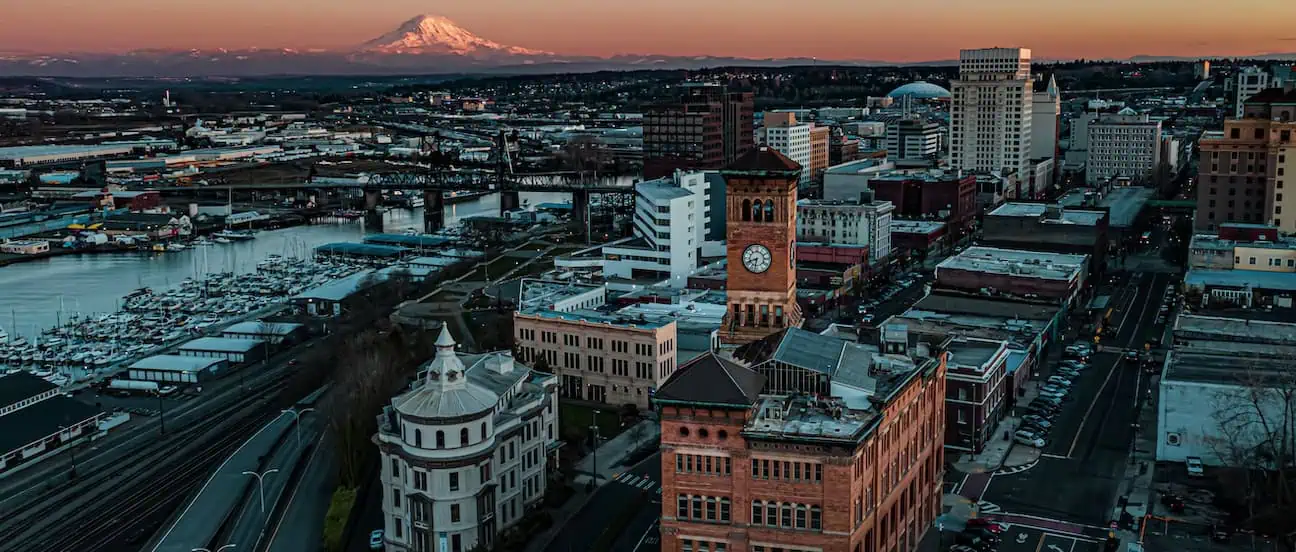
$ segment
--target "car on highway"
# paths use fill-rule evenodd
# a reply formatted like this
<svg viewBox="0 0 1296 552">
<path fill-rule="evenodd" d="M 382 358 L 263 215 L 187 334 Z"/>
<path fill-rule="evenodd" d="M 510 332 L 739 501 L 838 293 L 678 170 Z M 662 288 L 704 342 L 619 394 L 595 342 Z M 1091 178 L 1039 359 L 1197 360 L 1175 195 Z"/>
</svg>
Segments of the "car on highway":
<svg viewBox="0 0 1296 552">
<path fill-rule="evenodd" d="M 1136 350 L 1129 350 L 1125 352 L 1124 357 L 1127 360 L 1135 361 L 1139 359 L 1139 352 Z"/>
<path fill-rule="evenodd" d="M 382 529 L 378 529 L 371 532 L 369 536 L 369 545 L 371 549 L 376 550 L 382 549 L 384 545 L 383 540 L 384 533 Z"/>
<path fill-rule="evenodd" d="M 861 323 L 870 323 L 874 321 L 875 317 L 872 313 L 865 313 L 860 317 Z"/>
<path fill-rule="evenodd" d="M 1190 477 L 1204 477 L 1204 465 L 1200 457 L 1186 457 L 1186 466 L 1187 472 Z"/>
</svg>

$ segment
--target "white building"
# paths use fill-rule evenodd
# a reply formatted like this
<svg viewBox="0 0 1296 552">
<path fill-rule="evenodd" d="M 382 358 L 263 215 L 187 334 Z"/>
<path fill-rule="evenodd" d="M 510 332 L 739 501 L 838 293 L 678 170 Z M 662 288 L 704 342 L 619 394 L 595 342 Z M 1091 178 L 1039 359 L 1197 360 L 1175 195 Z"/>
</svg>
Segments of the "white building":
<svg viewBox="0 0 1296 552">
<path fill-rule="evenodd" d="M 1234 102 L 1235 109 L 1234 118 L 1239 119 L 1243 118 L 1245 101 L 1256 94 L 1270 86 L 1270 74 L 1259 67 L 1246 67 L 1232 78 L 1234 93 Z"/>
<path fill-rule="evenodd" d="M 850 201 L 859 202 L 862 194 L 871 194 L 870 180 L 895 169 L 895 164 L 886 159 L 865 158 L 836 165 L 828 168 L 824 174 L 823 197 L 829 200 Z"/>
<path fill-rule="evenodd" d="M 887 151 L 887 158 L 897 160 L 929 160 L 936 159 L 941 151 L 945 130 L 936 122 L 927 121 L 920 117 L 906 117 L 887 125 L 885 146 Z"/>
<path fill-rule="evenodd" d="M 811 166 L 811 130 L 813 125 L 806 123 L 798 123 L 794 112 L 767 112 L 764 117 L 765 145 L 775 149 L 803 167 L 798 185 L 800 189 L 805 189 L 812 185 L 814 177 L 813 171 L 808 170 Z"/>
<path fill-rule="evenodd" d="M 840 245 L 868 246 L 870 261 L 874 263 L 888 257 L 891 249 L 891 223 L 894 205 L 888 201 L 799 200 L 797 206 L 797 240 L 803 243 L 817 242 Z"/>
<path fill-rule="evenodd" d="M 978 172 L 1000 171 L 1004 173 L 1026 174 L 1030 165 L 1033 105 L 1033 81 L 1031 77 L 1031 51 L 1024 48 L 989 48 L 960 51 L 959 77 L 952 81 L 950 164 L 955 171 Z"/>
<path fill-rule="evenodd" d="M 1159 387 L 1157 461 L 1183 462 L 1189 457 L 1198 457 L 1206 466 L 1266 467 L 1266 449 L 1294 441 L 1294 426 L 1277 422 L 1296 409 L 1291 398 L 1290 352 L 1296 345 L 1296 324 L 1247 318 L 1252 315 L 1244 313 L 1239 316 L 1182 315 L 1175 321 L 1174 334 L 1175 349 L 1166 358 Z M 1284 440 L 1283 427 L 1288 433 Z"/>
<path fill-rule="evenodd" d="M 604 268 L 606 276 L 634 280 L 669 281 L 669 285 L 678 288 L 686 287 L 688 277 L 696 271 L 703 256 L 723 255 L 723 229 L 715 233 L 713 220 L 722 220 L 723 212 L 716 214 L 711 207 L 724 201 L 711 202 L 710 195 L 715 179 L 702 172 L 688 173 L 678 172 L 672 176 L 636 184 L 636 202 L 633 222 L 635 238 L 612 243 L 603 248 Z"/>
<path fill-rule="evenodd" d="M 1129 108 L 1125 108 L 1115 115 L 1105 115 L 1089 125 L 1088 152 L 1086 183 L 1091 186 L 1105 182 L 1114 177 L 1126 177 L 1137 180 L 1150 178 L 1159 164 L 1161 147 L 1161 122 L 1150 120 L 1147 115 L 1139 115 Z"/>
<path fill-rule="evenodd" d="M 521 519 L 529 507 L 542 500 L 557 438 L 557 382 L 552 375 L 536 372 L 516 362 L 508 352 L 459 356 L 455 351 L 455 342 L 444 326 L 436 343 L 437 352 L 408 391 L 394 398 L 380 417 L 377 441 L 381 455 L 385 547 L 388 552 L 466 552 L 476 548 L 491 549 L 501 532 Z"/>
<path fill-rule="evenodd" d="M 1058 144 L 1058 137 L 1061 112 L 1060 93 L 1055 78 L 1051 75 L 1044 90 L 1034 92 L 1032 99 L 1031 132 L 1031 140 L 1030 159 L 1050 159 L 1055 157 Z"/>
</svg>

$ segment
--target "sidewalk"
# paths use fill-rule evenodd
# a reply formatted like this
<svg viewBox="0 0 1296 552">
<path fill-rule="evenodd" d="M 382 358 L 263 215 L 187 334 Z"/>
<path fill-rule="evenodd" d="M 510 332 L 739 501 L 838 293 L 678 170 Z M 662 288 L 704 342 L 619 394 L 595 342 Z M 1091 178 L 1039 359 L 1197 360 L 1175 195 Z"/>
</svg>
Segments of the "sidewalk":
<svg viewBox="0 0 1296 552">
<path fill-rule="evenodd" d="M 655 419 L 646 419 L 639 422 L 636 426 L 643 426 L 642 434 L 637 440 L 631 436 L 636 432 L 632 427 L 597 447 L 597 454 L 591 453 L 580 460 L 575 467 L 576 475 L 572 483 L 575 493 L 560 507 L 552 512 L 553 524 L 542 533 L 534 535 L 526 548 L 526 552 L 540 552 L 546 549 L 560 531 L 589 501 L 601 488 L 626 467 L 623 463 L 628 455 L 644 444 L 657 441 L 660 435 L 660 426 Z M 596 480 L 596 487 L 590 492 L 586 491 L 587 484 L 592 480 Z"/>
<path fill-rule="evenodd" d="M 1041 455 L 1041 451 L 1032 447 L 1015 445 L 1013 435 L 1021 424 L 1020 417 L 1011 412 L 1001 419 L 992 436 L 980 453 L 974 454 L 966 453 L 960 455 L 953 465 L 956 470 L 967 474 L 990 473 L 1002 471 L 1022 471 L 1035 464 Z M 1026 383 L 1023 395 L 1017 398 L 1016 404 L 1021 405 L 1029 404 L 1038 394 L 1039 381 L 1031 380 Z"/>
</svg>

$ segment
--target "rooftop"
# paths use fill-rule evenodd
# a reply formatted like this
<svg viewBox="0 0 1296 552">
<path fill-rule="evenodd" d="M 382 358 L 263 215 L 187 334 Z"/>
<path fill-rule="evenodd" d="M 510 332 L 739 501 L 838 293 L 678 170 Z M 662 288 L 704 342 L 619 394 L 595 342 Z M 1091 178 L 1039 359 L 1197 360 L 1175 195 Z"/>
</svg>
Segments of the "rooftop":
<svg viewBox="0 0 1296 552">
<path fill-rule="evenodd" d="M 44 438 L 58 433 L 60 426 L 71 426 L 101 414 L 102 410 L 96 407 L 67 397 L 55 396 L 15 411 L 0 418 L 0 454 L 6 454 Z"/>
<path fill-rule="evenodd" d="M 655 202 L 668 202 L 677 199 L 681 199 L 693 196 L 693 193 L 686 189 L 676 185 L 671 179 L 660 179 L 649 181 L 641 182 L 635 186 L 635 191 L 639 194 Z"/>
<path fill-rule="evenodd" d="M 1103 211 L 1071 209 L 1058 205 L 1053 217 L 1047 216 L 1051 205 L 1039 203 L 1007 202 L 989 213 L 992 216 L 1040 218 L 1042 223 L 1051 224 L 1070 224 L 1090 226 L 1098 225 L 1106 215 Z"/>
<path fill-rule="evenodd" d="M 895 170 L 878 173 L 871 178 L 871 180 L 878 181 L 919 181 L 928 183 L 957 181 L 963 178 L 954 173 L 936 169 L 934 170 L 916 170 L 909 169 L 905 170 Z"/>
<path fill-rule="evenodd" d="M 826 169 L 826 174 L 837 174 L 835 175 L 847 174 L 870 173 L 875 171 L 887 163 L 886 159 L 872 158 L 861 159 L 836 165 Z"/>
<path fill-rule="evenodd" d="M 0 159 L 7 160 L 15 160 L 30 157 L 40 157 L 54 155 L 68 155 L 86 153 L 93 153 L 101 151 L 116 151 L 133 149 L 131 144 L 95 144 L 93 145 L 50 145 L 16 146 L 0 148 Z"/>
<path fill-rule="evenodd" d="M 744 428 L 743 435 L 749 439 L 790 439 L 854 444 L 862 441 L 881 419 L 877 412 L 852 410 L 839 400 L 821 400 L 807 395 L 769 395 L 761 397 L 752 410 L 752 414 Z"/>
<path fill-rule="evenodd" d="M 129 369 L 156 370 L 184 372 L 200 372 L 225 363 L 224 359 L 208 357 L 196 357 L 176 355 L 154 355 L 137 361 L 129 366 Z M 260 345 L 259 341 L 254 341 L 253 345 Z"/>
<path fill-rule="evenodd" d="M 989 273 L 1019 275 L 1025 277 L 1055 280 L 1070 280 L 1076 278 L 1083 269 L 1087 260 L 1087 255 L 1076 255 L 1029 251 L 1021 251 L 987 247 L 974 246 L 941 262 L 936 269 L 938 279 L 941 269 Z"/>
<path fill-rule="evenodd" d="M 801 165 L 774 149 L 766 146 L 757 146 L 733 161 L 729 166 L 724 169 L 723 173 L 753 174 L 768 173 L 773 175 L 789 177 L 796 176 L 802 169 Z"/>
<path fill-rule="evenodd" d="M 55 385 L 26 371 L 19 371 L 0 377 L 0 409 L 13 404 L 44 393 L 57 388 Z"/>
<path fill-rule="evenodd" d="M 299 300 L 342 301 L 354 294 L 383 281 L 383 276 L 375 271 L 363 271 L 307 290 L 295 296 L 294 299 Z"/>
<path fill-rule="evenodd" d="M 452 241 L 443 237 L 428 235 L 386 234 L 372 234 L 364 237 L 363 242 L 367 244 L 372 244 L 390 246 L 401 246 L 413 248 L 428 248 L 441 246 Z"/>
<path fill-rule="evenodd" d="M 245 353 L 264 345 L 265 341 L 254 339 L 242 339 L 215 337 L 202 337 L 185 343 L 179 347 L 179 351 L 202 351 L 236 353 Z"/>
<path fill-rule="evenodd" d="M 729 406 L 746 409 L 756 401 L 765 381 L 765 377 L 736 363 L 709 352 L 682 364 L 655 393 L 653 399 L 657 403 L 673 403 Z"/>
<path fill-rule="evenodd" d="M 1296 323 L 1257 319 L 1248 313 L 1237 313 L 1225 316 L 1189 314 L 1179 316 L 1175 323 L 1174 334 L 1175 348 L 1168 357 L 1163 381 L 1172 381 L 1230 385 L 1247 385 L 1281 377 L 1288 381 L 1291 377 L 1290 359 L 1296 356 Z"/>
<path fill-rule="evenodd" d="M 1184 285 L 1190 287 L 1226 287 L 1283 291 L 1296 291 L 1296 273 L 1287 273 L 1245 270 L 1227 270 L 1191 269 L 1184 275 Z"/>
<path fill-rule="evenodd" d="M 387 258 L 396 258 L 412 250 L 402 247 L 362 243 L 339 242 L 317 246 L 314 250 L 316 254 L 331 255 L 337 254 Z"/>
<path fill-rule="evenodd" d="M 289 334 L 304 327 L 302 324 L 294 323 L 271 322 L 261 321 L 247 321 L 234 324 L 225 328 L 222 332 L 225 333 L 281 336 Z"/>
<path fill-rule="evenodd" d="M 1236 247 L 1244 247 L 1283 250 L 1296 250 L 1296 238 L 1281 236 L 1278 241 L 1260 240 L 1251 240 L 1247 241 L 1224 239 L 1212 234 L 1196 234 L 1191 238 L 1189 250 L 1198 249 L 1224 251 L 1232 251 Z"/>
<path fill-rule="evenodd" d="M 908 220 L 892 218 L 890 229 L 892 234 L 901 233 L 930 235 L 943 229 L 946 225 L 944 222 L 936 221 Z"/>
<path fill-rule="evenodd" d="M 1132 186 L 1115 186 L 1106 194 L 1096 201 L 1097 206 L 1108 208 L 1110 215 L 1110 224 L 1114 227 L 1127 227 L 1131 226 L 1148 201 L 1154 196 L 1155 190 L 1151 188 Z M 1085 207 L 1086 193 L 1094 190 L 1081 188 L 1072 191 L 1058 199 L 1058 203 L 1066 207 Z"/>
</svg>

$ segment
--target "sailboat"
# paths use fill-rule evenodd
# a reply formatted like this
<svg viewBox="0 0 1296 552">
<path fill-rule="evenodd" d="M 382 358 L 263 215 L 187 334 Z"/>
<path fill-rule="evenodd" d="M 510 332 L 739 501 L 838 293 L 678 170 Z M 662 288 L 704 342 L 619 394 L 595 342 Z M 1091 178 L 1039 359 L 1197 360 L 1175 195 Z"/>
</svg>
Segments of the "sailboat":
<svg viewBox="0 0 1296 552">
<path fill-rule="evenodd" d="M 214 233 L 213 236 L 218 239 L 223 238 L 229 240 L 240 241 L 254 239 L 256 234 L 251 230 L 235 230 L 231 228 L 228 222 L 225 229 Z M 233 214 L 232 205 L 232 189 L 230 189 L 227 203 L 227 218 Z"/>
</svg>

